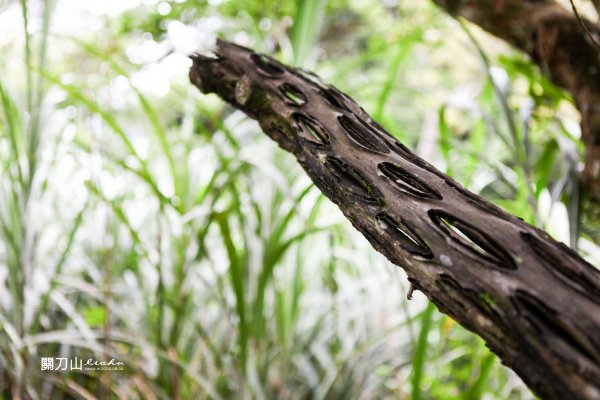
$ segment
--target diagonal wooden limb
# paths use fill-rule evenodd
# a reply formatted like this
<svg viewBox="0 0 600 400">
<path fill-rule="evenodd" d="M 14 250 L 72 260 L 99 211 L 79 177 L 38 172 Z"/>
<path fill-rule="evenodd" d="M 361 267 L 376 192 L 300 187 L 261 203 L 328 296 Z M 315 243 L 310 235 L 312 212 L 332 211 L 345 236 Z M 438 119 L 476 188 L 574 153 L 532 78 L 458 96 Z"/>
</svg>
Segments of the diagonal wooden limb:
<svg viewBox="0 0 600 400">
<path fill-rule="evenodd" d="M 591 0 L 593 5 L 596 10 L 598 16 L 600 19 L 600 0 Z"/>
<path fill-rule="evenodd" d="M 553 0 L 432 0 L 450 14 L 463 17 L 525 52 L 536 62 L 551 80 L 571 93 L 581 114 L 582 139 L 586 148 L 583 180 L 591 196 L 600 201 L 600 45 L 600 26 L 586 19 L 579 19 L 571 10 L 567 10 Z"/>
<path fill-rule="evenodd" d="M 412 153 L 369 117 L 365 111 L 350 98 L 310 73 L 287 67 L 268 57 L 231 43 L 219 41 L 215 57 L 196 55 L 190 73 L 191 82 L 204 93 L 215 93 L 259 122 L 263 130 L 283 148 L 293 154 L 320 190 L 335 203 L 372 245 L 392 262 L 405 270 L 413 287 L 425 293 L 440 309 L 483 338 L 489 347 L 539 395 L 549 399 L 600 399 L 600 273 L 566 246 L 465 189 L 455 181 Z"/>
</svg>

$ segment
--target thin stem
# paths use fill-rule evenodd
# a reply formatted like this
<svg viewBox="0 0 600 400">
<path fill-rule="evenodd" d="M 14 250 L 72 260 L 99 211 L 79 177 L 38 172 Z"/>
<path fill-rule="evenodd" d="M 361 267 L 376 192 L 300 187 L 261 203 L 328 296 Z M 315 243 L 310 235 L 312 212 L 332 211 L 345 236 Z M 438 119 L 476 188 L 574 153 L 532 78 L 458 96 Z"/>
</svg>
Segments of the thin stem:
<svg viewBox="0 0 600 400">
<path fill-rule="evenodd" d="M 576 6 L 575 5 L 573 0 L 569 0 L 573 11 L 579 23 L 583 28 L 586 34 L 590 39 L 594 45 L 600 49 L 600 43 L 593 35 L 586 25 L 583 19 L 580 15 Z M 600 6 L 600 2 L 595 2 L 596 7 Z"/>
</svg>

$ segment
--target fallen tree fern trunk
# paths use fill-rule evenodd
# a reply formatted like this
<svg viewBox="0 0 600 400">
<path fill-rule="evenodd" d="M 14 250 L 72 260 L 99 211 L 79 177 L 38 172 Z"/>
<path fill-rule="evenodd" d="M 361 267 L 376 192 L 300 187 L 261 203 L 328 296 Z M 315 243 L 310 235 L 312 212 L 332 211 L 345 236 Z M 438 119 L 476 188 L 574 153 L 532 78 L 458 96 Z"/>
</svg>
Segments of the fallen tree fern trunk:
<svg viewBox="0 0 600 400">
<path fill-rule="evenodd" d="M 405 270 L 411 283 L 425 294 L 441 310 L 484 339 L 489 347 L 539 395 L 549 399 L 600 399 L 600 273 L 566 246 L 551 239 L 547 234 L 464 189 L 461 185 L 412 153 L 368 116 L 366 112 L 350 98 L 309 73 L 287 67 L 266 56 L 227 42 L 219 41 L 216 56 L 195 55 L 190 73 L 191 82 L 204 93 L 215 93 L 259 122 L 263 130 L 284 149 L 293 154 L 320 190 L 335 203 L 372 245 L 392 262 Z"/>
</svg>

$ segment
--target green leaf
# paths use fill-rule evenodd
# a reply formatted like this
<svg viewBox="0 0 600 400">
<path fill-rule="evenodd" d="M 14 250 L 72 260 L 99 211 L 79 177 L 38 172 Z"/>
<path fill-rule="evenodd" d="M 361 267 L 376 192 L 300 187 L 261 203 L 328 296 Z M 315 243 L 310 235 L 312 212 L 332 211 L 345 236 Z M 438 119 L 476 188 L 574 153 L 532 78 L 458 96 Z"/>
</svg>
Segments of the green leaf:
<svg viewBox="0 0 600 400">
<path fill-rule="evenodd" d="M 106 308 L 103 306 L 91 306 L 83 309 L 82 311 L 82 315 L 87 324 L 92 328 L 99 328 L 104 326 L 107 322 L 108 317 Z"/>
</svg>

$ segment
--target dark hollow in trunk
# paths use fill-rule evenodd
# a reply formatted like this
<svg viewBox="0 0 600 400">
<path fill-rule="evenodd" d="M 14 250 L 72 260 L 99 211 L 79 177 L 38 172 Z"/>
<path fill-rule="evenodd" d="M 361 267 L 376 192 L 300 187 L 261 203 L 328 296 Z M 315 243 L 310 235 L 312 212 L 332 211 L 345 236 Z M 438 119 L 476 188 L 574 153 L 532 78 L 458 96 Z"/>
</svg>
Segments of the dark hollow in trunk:
<svg viewBox="0 0 600 400">
<path fill-rule="evenodd" d="M 311 73 L 285 66 L 268 57 L 231 43 L 220 41 L 215 56 L 194 55 L 190 75 L 191 82 L 204 93 L 215 93 L 259 122 L 263 130 L 284 149 L 292 153 L 320 190 L 335 203 L 372 245 L 392 262 L 405 270 L 412 284 L 428 296 L 440 310 L 483 338 L 489 347 L 539 395 L 548 399 L 600 399 L 600 272 L 563 244 L 556 242 L 544 232 L 507 213 L 473 193 L 414 154 L 381 127 L 353 100 Z"/>
</svg>

